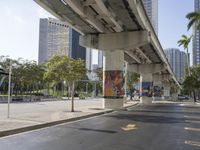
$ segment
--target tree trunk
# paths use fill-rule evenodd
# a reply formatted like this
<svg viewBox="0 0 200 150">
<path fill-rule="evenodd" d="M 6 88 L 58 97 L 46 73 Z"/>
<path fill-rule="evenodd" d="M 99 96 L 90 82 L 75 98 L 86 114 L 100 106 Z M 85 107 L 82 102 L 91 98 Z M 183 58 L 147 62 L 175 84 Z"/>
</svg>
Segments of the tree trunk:
<svg viewBox="0 0 200 150">
<path fill-rule="evenodd" d="M 68 101 L 70 98 L 70 83 L 68 81 L 68 92 L 67 97 L 68 95 Z"/>
<path fill-rule="evenodd" d="M 190 68 L 189 63 L 189 58 L 188 47 L 187 50 L 187 59 L 188 71 L 188 75 L 191 76 Z"/>
<path fill-rule="evenodd" d="M 50 86 L 48 82 L 47 84 L 47 91 L 48 97 L 50 94 Z"/>
<path fill-rule="evenodd" d="M 72 83 L 72 89 L 71 94 L 72 98 L 71 103 L 71 112 L 74 112 L 74 80 Z"/>
<path fill-rule="evenodd" d="M 194 89 L 193 94 L 194 102 L 196 102 L 196 93 Z"/>
</svg>

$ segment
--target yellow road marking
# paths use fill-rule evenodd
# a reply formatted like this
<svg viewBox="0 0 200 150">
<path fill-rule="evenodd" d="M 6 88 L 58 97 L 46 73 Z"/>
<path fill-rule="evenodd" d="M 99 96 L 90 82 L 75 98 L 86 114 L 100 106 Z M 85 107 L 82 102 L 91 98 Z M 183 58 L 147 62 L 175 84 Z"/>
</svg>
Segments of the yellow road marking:
<svg viewBox="0 0 200 150">
<path fill-rule="evenodd" d="M 134 124 L 129 124 L 125 127 L 121 127 L 121 129 L 125 131 L 129 131 L 132 130 L 137 129 L 136 125 Z"/>
<path fill-rule="evenodd" d="M 196 131 L 200 132 L 200 128 L 194 128 L 186 127 L 183 129 L 191 131 Z"/>
<path fill-rule="evenodd" d="M 185 145 L 186 144 L 194 146 L 200 147 L 200 142 L 198 141 L 185 141 Z"/>
</svg>

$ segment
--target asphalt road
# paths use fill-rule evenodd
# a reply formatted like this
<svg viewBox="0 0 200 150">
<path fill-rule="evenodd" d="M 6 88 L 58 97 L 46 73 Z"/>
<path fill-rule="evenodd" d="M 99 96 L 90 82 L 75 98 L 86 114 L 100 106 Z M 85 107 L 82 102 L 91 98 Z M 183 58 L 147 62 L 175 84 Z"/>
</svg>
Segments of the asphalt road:
<svg viewBox="0 0 200 150">
<path fill-rule="evenodd" d="M 129 111 L 121 111 L 110 114 L 80 121 L 51 127 L 7 137 L 0 138 L 0 150 L 200 150 L 200 107 L 186 106 L 175 104 L 155 104 L 151 106 L 139 106 L 129 109 Z"/>
</svg>

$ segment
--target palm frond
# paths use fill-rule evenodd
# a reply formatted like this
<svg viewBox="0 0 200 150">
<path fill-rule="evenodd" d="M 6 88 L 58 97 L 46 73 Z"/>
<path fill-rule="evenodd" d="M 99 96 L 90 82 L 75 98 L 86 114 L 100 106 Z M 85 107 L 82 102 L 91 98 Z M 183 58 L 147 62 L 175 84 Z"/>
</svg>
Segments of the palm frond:
<svg viewBox="0 0 200 150">
<path fill-rule="evenodd" d="M 189 21 L 188 26 L 187 24 L 188 31 L 195 23 L 196 27 L 195 25 L 196 29 L 198 27 L 199 30 L 200 28 L 200 11 L 196 12 L 191 12 L 186 15 L 186 17 Z"/>
<path fill-rule="evenodd" d="M 192 18 L 196 18 L 194 17 L 198 16 L 199 13 L 197 12 L 191 12 L 187 14 L 186 17 L 186 18 L 190 20 Z"/>
<path fill-rule="evenodd" d="M 194 19 L 192 20 L 190 20 L 187 26 L 187 30 L 188 30 L 194 25 L 196 20 Z"/>
<path fill-rule="evenodd" d="M 192 35 L 189 37 L 185 36 L 187 35 L 182 35 L 180 40 L 176 43 L 178 43 L 178 46 L 183 46 L 184 49 L 187 49 L 192 37 Z"/>
</svg>

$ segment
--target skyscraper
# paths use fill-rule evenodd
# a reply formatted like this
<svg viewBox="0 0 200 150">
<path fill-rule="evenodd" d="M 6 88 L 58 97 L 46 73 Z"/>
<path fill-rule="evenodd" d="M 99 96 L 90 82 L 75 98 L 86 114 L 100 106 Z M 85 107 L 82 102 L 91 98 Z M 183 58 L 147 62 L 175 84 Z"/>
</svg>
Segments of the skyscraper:
<svg viewBox="0 0 200 150">
<path fill-rule="evenodd" d="M 78 59 L 79 58 L 83 60 L 87 59 L 86 58 L 86 50 L 85 48 L 80 46 L 79 43 L 79 33 L 70 27 L 65 23 L 56 19 L 50 18 L 41 18 L 40 21 L 39 41 L 39 53 L 38 62 L 39 64 L 44 63 L 50 59 L 53 55 L 65 55 L 70 57 L 74 59 Z"/>
<path fill-rule="evenodd" d="M 171 67 L 177 79 L 177 80 L 181 82 L 182 80 L 185 76 L 185 70 L 187 63 L 187 54 L 185 52 L 178 50 L 180 49 L 172 48 L 168 48 L 170 49 L 166 49 L 165 52 L 166 56 Z"/>
<path fill-rule="evenodd" d="M 80 34 L 78 32 L 71 28 L 69 28 L 69 57 L 73 58 L 74 59 L 79 59 L 79 58 L 83 60 L 86 60 L 86 48 L 79 45 L 79 36 Z"/>
<path fill-rule="evenodd" d="M 193 42 L 193 65 L 195 65 L 200 64 L 200 30 L 198 30 L 194 28 L 193 30 L 194 34 L 193 32 L 194 37 Z M 195 0 L 194 3 L 194 7 L 195 11 L 199 11 L 200 9 L 200 0 Z"/>
<path fill-rule="evenodd" d="M 98 68 L 103 68 L 103 51 L 99 50 L 98 51 Z"/>
<path fill-rule="evenodd" d="M 41 18 L 40 20 L 39 39 L 39 53 L 38 62 L 39 64 L 44 63 L 49 60 L 52 56 L 56 54 L 59 55 L 69 55 L 69 27 L 65 23 L 55 19 L 51 18 Z"/>
<path fill-rule="evenodd" d="M 148 16 L 152 24 L 157 35 L 158 35 L 158 0 L 143 0 L 143 3 Z"/>
<path fill-rule="evenodd" d="M 92 53 L 92 49 L 91 48 L 87 48 L 86 51 L 86 67 L 88 71 L 92 71 L 92 57 L 93 59 L 92 55 L 93 57 Z"/>
</svg>

